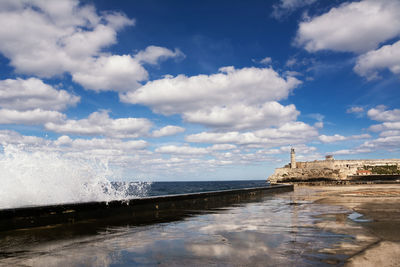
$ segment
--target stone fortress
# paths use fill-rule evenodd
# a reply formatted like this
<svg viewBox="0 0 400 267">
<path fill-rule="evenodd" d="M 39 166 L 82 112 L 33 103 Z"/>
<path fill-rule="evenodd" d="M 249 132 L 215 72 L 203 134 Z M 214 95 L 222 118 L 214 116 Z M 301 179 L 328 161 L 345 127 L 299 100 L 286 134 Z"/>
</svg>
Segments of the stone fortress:
<svg viewBox="0 0 400 267">
<path fill-rule="evenodd" d="M 270 183 L 289 182 L 301 182 L 317 180 L 361 180 L 364 178 L 371 178 L 373 177 L 378 179 L 382 177 L 391 178 L 398 176 L 400 179 L 400 159 L 382 159 L 360 160 L 335 160 L 332 155 L 327 155 L 325 160 L 317 160 L 305 162 L 296 162 L 294 147 L 291 150 L 291 162 L 282 168 L 277 168 L 273 174 L 268 179 Z"/>
</svg>

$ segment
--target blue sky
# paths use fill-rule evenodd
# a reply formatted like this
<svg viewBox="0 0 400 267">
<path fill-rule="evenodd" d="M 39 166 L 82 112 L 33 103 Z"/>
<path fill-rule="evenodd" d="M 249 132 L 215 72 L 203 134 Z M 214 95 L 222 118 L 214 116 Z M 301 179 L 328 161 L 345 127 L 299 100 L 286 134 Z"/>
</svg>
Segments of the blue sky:
<svg viewBox="0 0 400 267">
<path fill-rule="evenodd" d="M 400 141 L 400 16 L 400 0 L 369 1 L 319 1 L 315 0 L 237 1 L 22 1 L 0 1 L 0 86 L 0 141 L 3 147 L 16 146 L 29 152 L 44 151 L 71 158 L 94 158 L 108 162 L 119 174 L 121 180 L 209 180 L 264 179 L 276 168 L 288 163 L 290 147 L 295 147 L 299 161 L 320 159 L 329 153 L 340 159 L 379 158 L 398 158 Z"/>
</svg>

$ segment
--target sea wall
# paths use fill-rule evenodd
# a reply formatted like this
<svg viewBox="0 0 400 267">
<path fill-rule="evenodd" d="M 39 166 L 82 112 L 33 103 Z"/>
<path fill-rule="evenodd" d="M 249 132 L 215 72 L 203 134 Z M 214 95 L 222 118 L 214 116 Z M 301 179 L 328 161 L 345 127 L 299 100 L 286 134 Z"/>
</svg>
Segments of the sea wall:
<svg viewBox="0 0 400 267">
<path fill-rule="evenodd" d="M 257 201 L 261 201 L 265 195 L 290 191 L 294 190 L 292 185 L 277 185 L 271 186 L 218 191 L 186 194 L 139 198 L 121 201 L 78 203 L 35 207 L 28 207 L 12 209 L 6 209 L 0 210 L 0 231 L 7 231 L 17 229 L 38 227 L 62 224 L 74 225 L 77 224 L 93 224 L 106 226 L 115 225 L 135 225 L 174 220 L 212 209 L 224 207 L 235 204 Z"/>
</svg>

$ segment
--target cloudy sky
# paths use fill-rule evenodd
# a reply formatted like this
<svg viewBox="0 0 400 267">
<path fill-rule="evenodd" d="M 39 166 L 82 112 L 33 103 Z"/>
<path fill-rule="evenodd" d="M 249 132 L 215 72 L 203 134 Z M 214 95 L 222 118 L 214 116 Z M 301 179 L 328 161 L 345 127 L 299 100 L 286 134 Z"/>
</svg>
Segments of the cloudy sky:
<svg viewBox="0 0 400 267">
<path fill-rule="evenodd" d="M 290 146 L 296 148 L 298 160 L 315 160 L 332 153 L 338 159 L 378 158 L 399 158 L 400 152 L 400 0 L 324 1 L 310 0 L 242 1 L 180 1 L 176 0 L 116 1 L 86 1 L 62 0 L 56 1 L 2 0 L 0 5 L 0 141 L 3 147 L 14 145 L 31 152 L 45 151 L 75 158 L 93 157 L 105 160 L 122 173 L 122 180 L 209 180 L 264 179 L 276 168 L 288 162 Z"/>
</svg>

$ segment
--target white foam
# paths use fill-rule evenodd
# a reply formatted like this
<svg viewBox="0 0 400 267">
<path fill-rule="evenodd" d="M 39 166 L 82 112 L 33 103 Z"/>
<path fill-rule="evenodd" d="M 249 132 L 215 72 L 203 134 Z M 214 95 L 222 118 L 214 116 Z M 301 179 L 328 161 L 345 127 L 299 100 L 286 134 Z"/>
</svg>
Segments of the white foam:
<svg viewBox="0 0 400 267">
<path fill-rule="evenodd" d="M 113 177 L 113 172 L 106 162 L 96 159 L 79 159 L 68 157 L 58 152 L 30 151 L 26 151 L 21 147 L 11 145 L 3 146 L 3 153 L 0 153 L 0 209 L 21 207 L 28 206 L 37 206 L 54 204 L 97 201 L 108 201 L 118 199 L 122 199 L 135 197 L 131 191 L 129 196 L 127 190 L 129 186 L 120 186 L 117 190 L 111 185 L 110 181 Z M 145 190 L 149 187 L 150 183 L 136 182 L 138 195 L 143 195 Z"/>
</svg>

